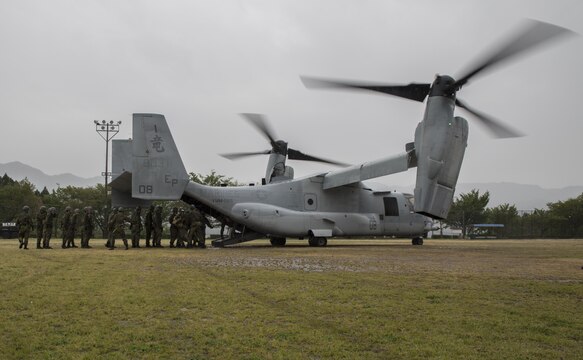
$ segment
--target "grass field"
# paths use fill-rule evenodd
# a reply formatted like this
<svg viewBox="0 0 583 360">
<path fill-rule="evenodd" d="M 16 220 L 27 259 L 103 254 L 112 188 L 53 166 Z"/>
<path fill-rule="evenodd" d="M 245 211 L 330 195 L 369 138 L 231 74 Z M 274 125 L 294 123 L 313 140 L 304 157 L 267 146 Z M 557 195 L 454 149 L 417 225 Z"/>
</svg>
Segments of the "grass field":
<svg viewBox="0 0 583 360">
<path fill-rule="evenodd" d="M 331 240 L 326 248 L 309 248 L 305 242 L 292 242 L 284 248 L 273 248 L 264 240 L 232 248 L 199 250 L 185 249 L 147 249 L 106 251 L 101 240 L 92 240 L 93 249 L 19 250 L 15 240 L 0 240 L 0 359 L 60 358 L 232 359 L 414 359 L 419 358 L 464 359 L 583 359 L 583 240 L 462 241 L 458 240 L 426 240 L 424 246 L 410 246 L 410 240 Z"/>
</svg>

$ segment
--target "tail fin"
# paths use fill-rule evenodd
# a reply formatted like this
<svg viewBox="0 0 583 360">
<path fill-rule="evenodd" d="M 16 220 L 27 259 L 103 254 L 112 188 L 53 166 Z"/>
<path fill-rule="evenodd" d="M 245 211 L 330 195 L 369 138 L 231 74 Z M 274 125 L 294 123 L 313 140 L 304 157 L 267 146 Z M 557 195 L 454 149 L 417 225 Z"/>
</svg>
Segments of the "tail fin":
<svg viewBox="0 0 583 360">
<path fill-rule="evenodd" d="M 132 197 L 141 199 L 160 200 L 176 200 L 181 198 L 189 179 L 182 161 L 164 116 L 157 114 L 133 114 L 132 169 Z"/>
</svg>

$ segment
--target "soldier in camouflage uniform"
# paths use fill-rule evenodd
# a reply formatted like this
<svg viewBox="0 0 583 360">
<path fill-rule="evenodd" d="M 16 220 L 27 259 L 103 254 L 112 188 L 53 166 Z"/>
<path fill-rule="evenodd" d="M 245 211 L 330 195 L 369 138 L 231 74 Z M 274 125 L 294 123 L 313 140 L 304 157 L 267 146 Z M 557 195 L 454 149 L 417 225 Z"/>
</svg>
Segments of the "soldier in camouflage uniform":
<svg viewBox="0 0 583 360">
<path fill-rule="evenodd" d="M 141 247 L 139 245 L 140 237 L 142 229 L 141 208 L 140 206 L 137 206 L 132 216 L 131 221 L 130 228 L 132 235 L 132 248 L 137 248 Z"/>
<path fill-rule="evenodd" d="M 52 249 L 52 247 L 50 247 L 50 239 L 51 239 L 54 226 L 55 218 L 57 217 L 57 213 L 56 208 L 52 207 L 48 210 L 44 224 L 44 228 L 43 249 Z"/>
<path fill-rule="evenodd" d="M 36 217 L 36 227 L 37 243 L 36 248 L 41 250 L 42 246 L 44 226 L 47 214 L 47 210 L 45 206 L 41 206 L 38 213 Z"/>
<path fill-rule="evenodd" d="M 175 247 L 175 243 L 177 239 L 178 235 L 178 228 L 174 221 L 176 217 L 178 214 L 178 209 L 177 207 L 173 207 L 170 215 L 168 221 L 170 225 L 170 248 L 174 248 Z"/>
<path fill-rule="evenodd" d="M 108 234 L 108 238 L 105 246 L 109 248 L 113 237 L 114 223 L 114 219 L 118 211 L 118 208 L 114 207 L 113 207 L 111 212 L 108 218 L 107 225 Z"/>
<path fill-rule="evenodd" d="M 177 247 L 182 248 L 185 246 L 185 242 L 187 238 L 187 231 L 188 229 L 186 225 L 186 216 L 184 208 L 180 208 L 177 215 L 173 218 L 173 222 L 176 227 L 177 231 Z"/>
<path fill-rule="evenodd" d="M 115 247 L 115 239 L 118 237 L 122 239 L 126 250 L 129 249 L 127 240 L 125 232 L 126 227 L 126 223 L 130 221 L 126 216 L 124 212 L 123 208 L 119 207 L 116 214 L 114 215 L 113 222 L 113 229 L 112 236 L 109 249 L 114 251 Z"/>
<path fill-rule="evenodd" d="M 82 235 L 81 244 L 81 248 L 92 248 L 89 244 L 89 239 L 93 236 L 94 226 L 93 212 L 92 208 L 89 206 L 84 208 L 84 211 L 82 217 L 81 227 Z"/>
<path fill-rule="evenodd" d="M 62 241 L 62 248 L 66 248 L 68 240 L 69 230 L 71 223 L 71 207 L 67 206 L 63 215 L 63 218 L 61 219 Z"/>
<path fill-rule="evenodd" d="M 79 226 L 79 210 L 77 207 L 73 212 L 70 218 L 70 221 L 69 226 L 67 230 L 67 238 L 66 247 L 69 248 L 77 248 L 77 247 L 74 242 L 74 239 L 76 235 L 78 226 Z"/>
<path fill-rule="evenodd" d="M 206 230 L 206 226 L 212 228 L 212 225 L 203 213 L 196 208 L 192 211 L 196 213 L 193 215 L 197 218 L 198 226 L 196 233 L 197 244 L 199 248 L 206 248 L 206 233 L 205 235 Z"/>
<path fill-rule="evenodd" d="M 191 248 L 196 246 L 198 239 L 198 229 L 200 226 L 200 215 L 198 211 L 194 205 L 192 205 L 190 210 L 187 215 L 188 215 L 188 245 L 187 247 Z"/>
<path fill-rule="evenodd" d="M 152 228 L 153 232 L 153 246 L 155 247 L 162 248 L 163 246 L 161 245 L 162 231 L 163 230 L 162 226 L 163 222 L 162 217 L 162 208 L 159 204 L 155 208 L 153 216 Z"/>
<path fill-rule="evenodd" d="M 154 208 L 155 210 L 153 203 L 148 209 L 146 212 L 145 218 L 144 222 L 145 232 L 146 247 L 151 247 L 150 242 L 152 232 L 153 222 Z"/>
<path fill-rule="evenodd" d="M 17 217 L 16 222 L 16 226 L 18 229 L 19 245 L 19 249 L 27 249 L 30 232 L 33 226 L 33 222 L 31 217 L 29 213 L 30 208 L 28 206 L 24 206 L 21 214 Z"/>
</svg>

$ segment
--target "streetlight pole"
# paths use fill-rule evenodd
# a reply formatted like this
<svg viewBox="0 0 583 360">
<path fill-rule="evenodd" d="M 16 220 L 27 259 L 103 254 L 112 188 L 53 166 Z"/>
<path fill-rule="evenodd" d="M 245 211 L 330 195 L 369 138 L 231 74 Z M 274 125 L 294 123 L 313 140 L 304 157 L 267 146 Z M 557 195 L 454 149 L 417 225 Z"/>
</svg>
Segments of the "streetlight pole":
<svg viewBox="0 0 583 360">
<path fill-rule="evenodd" d="M 104 223 L 103 232 L 105 237 L 108 237 L 107 221 L 109 210 L 110 205 L 108 197 L 108 178 L 111 174 L 108 170 L 109 148 L 109 141 L 115 137 L 119 131 L 119 127 L 122 122 L 120 121 L 115 122 L 111 120 L 109 121 L 103 120 L 99 121 L 94 119 L 94 123 L 96 127 L 96 132 L 104 139 L 106 144 L 105 167 L 105 172 L 101 174 L 105 179 L 105 186 L 104 190 L 105 194 L 105 200 Z"/>
</svg>

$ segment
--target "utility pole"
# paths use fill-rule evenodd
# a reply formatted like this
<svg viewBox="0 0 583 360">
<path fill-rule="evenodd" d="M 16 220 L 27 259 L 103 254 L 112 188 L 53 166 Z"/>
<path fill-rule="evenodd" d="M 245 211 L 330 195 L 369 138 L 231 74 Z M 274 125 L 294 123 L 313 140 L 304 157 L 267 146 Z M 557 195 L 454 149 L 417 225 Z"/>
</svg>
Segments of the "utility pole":
<svg viewBox="0 0 583 360">
<path fill-rule="evenodd" d="M 105 200 L 103 233 L 105 238 L 109 237 L 108 236 L 107 221 L 109 213 L 110 207 L 110 203 L 108 193 L 108 178 L 112 174 L 108 171 L 109 147 L 109 141 L 115 137 L 119 131 L 119 128 L 122 122 L 120 121 L 115 122 L 111 120 L 109 121 L 103 120 L 99 121 L 94 119 L 94 123 L 96 127 L 96 132 L 104 139 L 106 144 L 105 161 L 105 172 L 102 173 L 105 179 L 105 186 L 104 190 Z"/>
</svg>

